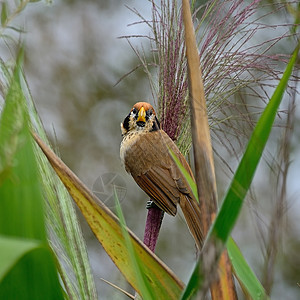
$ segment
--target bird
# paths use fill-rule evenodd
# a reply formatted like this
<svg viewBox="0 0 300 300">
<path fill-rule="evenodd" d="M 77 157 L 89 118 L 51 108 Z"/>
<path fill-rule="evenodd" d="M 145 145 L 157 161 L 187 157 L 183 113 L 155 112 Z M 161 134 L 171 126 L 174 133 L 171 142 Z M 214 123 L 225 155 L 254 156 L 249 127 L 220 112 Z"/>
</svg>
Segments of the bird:
<svg viewBox="0 0 300 300">
<path fill-rule="evenodd" d="M 133 178 L 137 184 L 154 202 L 160 209 L 172 216 L 176 216 L 178 204 L 180 206 L 189 229 L 195 241 L 197 247 L 200 251 L 203 243 L 203 230 L 201 224 L 201 212 L 200 207 L 186 179 L 181 172 L 170 153 L 171 151 L 175 155 L 190 176 L 194 179 L 192 171 L 185 158 L 174 142 L 162 128 L 152 105 L 146 102 L 138 102 L 132 108 L 121 124 L 122 139 L 120 147 L 120 157 L 125 169 Z"/>
</svg>

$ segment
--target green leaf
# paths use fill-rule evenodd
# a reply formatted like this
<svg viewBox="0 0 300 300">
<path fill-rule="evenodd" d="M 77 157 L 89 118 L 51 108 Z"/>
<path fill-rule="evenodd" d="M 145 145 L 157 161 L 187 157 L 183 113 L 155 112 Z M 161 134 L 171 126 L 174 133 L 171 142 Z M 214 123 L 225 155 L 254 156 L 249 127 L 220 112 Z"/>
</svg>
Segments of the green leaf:
<svg viewBox="0 0 300 300">
<path fill-rule="evenodd" d="M 131 241 L 130 236 L 126 229 L 126 224 L 125 220 L 116 191 L 114 188 L 114 196 L 116 204 L 117 214 L 120 220 L 120 223 L 122 231 L 126 244 L 127 249 L 130 259 L 130 263 L 135 271 L 136 276 L 137 278 L 137 282 L 142 299 L 149 299 L 149 300 L 153 299 L 155 300 L 156 298 L 154 293 L 151 293 L 151 287 L 144 273 L 143 274 L 142 262 L 139 258 L 139 257 L 136 253 L 133 245 Z"/>
<path fill-rule="evenodd" d="M 1 25 L 4 26 L 6 22 L 7 18 L 8 11 L 7 4 L 8 3 L 4 2 L 2 4 L 1 19 Z"/>
<path fill-rule="evenodd" d="M 245 152 L 232 181 L 229 189 L 226 195 L 220 210 L 210 230 L 201 254 L 200 259 L 196 265 L 195 270 L 199 267 L 200 276 L 194 271 L 189 282 L 194 281 L 195 275 L 199 280 L 196 287 L 201 290 L 202 288 L 207 289 L 209 285 L 210 276 L 205 277 L 204 274 L 210 274 L 215 270 L 216 264 L 225 246 L 226 242 L 229 237 L 241 209 L 243 202 L 251 183 L 256 169 L 269 136 L 279 106 L 290 77 L 299 52 L 299 44 L 292 56 L 280 81 L 256 126 L 252 134 Z M 182 299 L 186 299 L 194 294 L 195 290 L 191 288 L 189 283 Z M 240 282 L 244 282 L 244 287 L 253 289 L 253 285 L 249 284 L 249 278 L 239 278 Z M 256 284 L 254 290 L 248 291 L 250 295 L 254 295 L 259 289 L 261 292 L 261 287 Z M 210 261 L 203 263 L 206 258 L 206 254 L 210 254 Z M 261 299 L 265 294 L 258 293 L 256 299 Z M 187 290 L 192 291 L 192 294 L 187 294 Z M 244 264 L 240 269 L 246 269 Z M 245 263 L 245 261 L 240 260 L 239 263 Z"/>
<path fill-rule="evenodd" d="M 237 219 L 245 197 L 248 191 L 256 170 L 258 164 L 262 156 L 262 153 L 269 137 L 277 111 L 281 101 L 298 55 L 299 47 L 297 47 L 292 56 L 281 79 L 270 100 L 258 122 L 252 134 L 245 152 L 232 181 L 217 217 L 212 227 L 211 235 L 215 235 L 219 239 L 221 239 L 224 244 L 228 238 L 233 227 Z"/>
<path fill-rule="evenodd" d="M 251 299 L 255 300 L 264 299 L 269 299 L 263 287 L 252 270 L 247 263 L 240 250 L 232 238 L 229 238 L 227 245 L 227 249 L 234 271 L 235 275 L 243 289 L 246 293 L 250 295 Z"/>
<path fill-rule="evenodd" d="M 38 169 L 40 177 L 40 182 L 45 200 L 46 225 L 51 235 L 51 247 L 59 259 L 58 263 L 60 264 L 59 269 L 60 276 L 64 284 L 64 287 L 71 299 L 86 299 L 90 300 L 98 298 L 95 285 L 95 280 L 93 276 L 88 256 L 85 242 L 74 203 L 67 190 L 56 174 L 46 157 L 39 147 L 35 143 L 35 151 L 38 164 Z M 37 113 L 32 99 L 28 99 L 28 105 L 35 128 L 45 141 L 47 141 L 47 137 L 40 119 Z M 29 90 L 27 95 L 30 95 Z"/>
<path fill-rule="evenodd" d="M 14 267 L 21 258 L 21 257 L 25 255 L 29 252 L 38 247 L 41 244 L 37 241 L 33 240 L 15 239 L 3 236 L 0 236 L 0 282 L 1 282 L 10 269 Z"/>
<path fill-rule="evenodd" d="M 198 196 L 197 187 L 195 182 L 188 172 L 183 166 L 180 161 L 176 156 L 173 151 L 169 148 L 170 155 L 171 155 L 176 164 L 179 168 L 183 176 L 184 176 L 188 183 L 191 189 L 193 194 L 197 200 L 198 202 Z"/>
<path fill-rule="evenodd" d="M 232 266 L 236 277 L 243 289 L 245 293 L 250 295 L 254 299 L 268 299 L 268 298 L 263 287 L 246 261 L 233 239 L 229 237 L 229 241 L 227 243 L 227 249 Z M 199 282 L 203 281 L 203 275 L 202 277 L 199 271 L 200 266 L 197 263 L 196 266 L 188 283 L 183 294 L 181 299 L 190 299 L 190 296 L 194 294 L 198 290 Z M 194 193 L 197 193 L 197 187 L 195 182 L 190 176 L 181 163 L 170 149 L 170 153 L 178 167 L 179 167 L 182 173 L 185 177 Z"/>
<path fill-rule="evenodd" d="M 54 258 L 50 249 L 45 242 L 35 241 L 36 240 L 9 238 L 4 236 L 0 236 L 0 299 L 20 299 L 24 300 L 39 299 L 63 299 L 61 289 L 58 280 L 54 262 Z"/>
<path fill-rule="evenodd" d="M 44 220 L 42 198 L 41 192 L 37 175 L 37 168 L 35 158 L 33 151 L 33 142 L 30 133 L 28 115 L 25 109 L 25 101 L 20 84 L 19 76 L 20 66 L 17 64 L 6 98 L 0 121 L 0 200 L 0 234 L 3 234 L 36 239 L 46 240 L 46 234 Z"/>
<path fill-rule="evenodd" d="M 0 124 L 0 232 L 1 236 L 0 243 L 0 299 L 63 299 L 63 293 L 58 278 L 53 254 L 48 246 L 44 220 L 43 200 L 38 178 L 37 169 L 33 147 L 33 141 L 29 128 L 30 124 L 24 96 L 22 90 L 20 80 L 22 51 L 16 65 L 13 76 L 9 79 L 10 83 L 1 115 Z"/>
<path fill-rule="evenodd" d="M 191 299 L 192 296 L 196 294 L 199 288 L 199 284 L 204 280 L 203 277 L 200 272 L 200 265 L 197 263 L 190 278 L 186 287 L 180 299 L 183 300 L 187 300 Z"/>
</svg>

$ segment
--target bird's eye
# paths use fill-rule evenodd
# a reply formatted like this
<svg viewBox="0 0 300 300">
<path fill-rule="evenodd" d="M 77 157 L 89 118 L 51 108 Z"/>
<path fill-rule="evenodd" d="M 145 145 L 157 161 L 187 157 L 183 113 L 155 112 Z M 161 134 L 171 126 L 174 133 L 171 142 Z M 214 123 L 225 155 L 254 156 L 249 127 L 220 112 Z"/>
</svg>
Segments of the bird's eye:
<svg viewBox="0 0 300 300">
<path fill-rule="evenodd" d="M 146 114 L 148 117 L 152 116 L 153 112 L 152 109 L 148 109 L 150 110 L 147 110 Z"/>
<path fill-rule="evenodd" d="M 136 115 L 138 112 L 139 111 L 135 108 L 133 108 L 132 113 Z"/>
</svg>

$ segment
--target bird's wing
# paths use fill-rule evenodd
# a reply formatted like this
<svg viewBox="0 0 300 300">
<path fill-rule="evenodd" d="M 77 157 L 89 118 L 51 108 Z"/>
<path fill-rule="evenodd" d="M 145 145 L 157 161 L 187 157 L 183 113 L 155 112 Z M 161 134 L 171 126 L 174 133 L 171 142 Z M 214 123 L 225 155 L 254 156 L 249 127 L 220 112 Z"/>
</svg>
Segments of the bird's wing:
<svg viewBox="0 0 300 300">
<path fill-rule="evenodd" d="M 190 174 L 192 173 L 187 163 L 175 144 L 167 135 L 163 130 L 156 131 L 141 135 L 138 142 L 133 145 L 132 146 L 126 155 L 125 160 L 126 166 L 137 183 L 155 202 L 160 208 L 171 215 L 175 215 L 177 210 L 176 206 L 184 193 L 189 193 L 189 189 L 184 178 L 173 160 L 168 150 L 171 149 L 179 159 Z"/>
<path fill-rule="evenodd" d="M 175 183 L 169 180 L 170 176 L 168 170 L 164 170 L 159 168 L 152 168 L 139 176 L 133 176 L 138 185 L 147 193 L 162 210 L 172 215 L 176 214 L 177 210 L 176 206 L 180 199 L 180 195 L 176 189 Z"/>
</svg>

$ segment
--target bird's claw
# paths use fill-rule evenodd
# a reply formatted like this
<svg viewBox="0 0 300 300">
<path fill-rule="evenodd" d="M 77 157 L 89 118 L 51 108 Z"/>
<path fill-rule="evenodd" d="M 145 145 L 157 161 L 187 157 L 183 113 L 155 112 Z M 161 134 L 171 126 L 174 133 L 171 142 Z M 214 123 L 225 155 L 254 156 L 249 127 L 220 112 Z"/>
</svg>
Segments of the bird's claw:
<svg viewBox="0 0 300 300">
<path fill-rule="evenodd" d="M 147 209 L 153 208 L 157 207 L 157 206 L 153 200 L 148 200 L 146 206 Z"/>
</svg>

